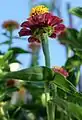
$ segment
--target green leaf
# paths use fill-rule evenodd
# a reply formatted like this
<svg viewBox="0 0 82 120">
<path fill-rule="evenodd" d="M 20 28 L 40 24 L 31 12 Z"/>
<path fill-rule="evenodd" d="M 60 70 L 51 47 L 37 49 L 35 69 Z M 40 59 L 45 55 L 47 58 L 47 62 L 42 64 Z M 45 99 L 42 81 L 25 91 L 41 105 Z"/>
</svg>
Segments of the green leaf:
<svg viewBox="0 0 82 120">
<path fill-rule="evenodd" d="M 74 15 L 78 16 L 78 17 L 82 18 L 82 7 L 75 7 L 77 8 L 73 8 L 68 11 Z"/>
<path fill-rule="evenodd" d="M 81 120 L 82 118 L 82 107 L 81 107 L 77 104 L 75 104 L 71 102 L 67 102 L 67 101 L 62 99 L 58 97 L 57 96 L 54 100 L 54 103 L 61 107 L 62 108 L 64 108 L 62 109 L 67 111 L 67 115 L 66 113 L 67 117 L 70 113 L 70 116 L 72 116 L 79 120 Z"/>
<path fill-rule="evenodd" d="M 82 39 L 82 29 L 81 29 L 78 34 L 78 40 L 81 41 Z"/>
<path fill-rule="evenodd" d="M 66 62 L 65 67 L 70 71 L 71 71 L 76 67 L 80 66 L 82 64 L 82 60 L 79 56 L 75 55 L 69 58 L 68 59 Z"/>
<path fill-rule="evenodd" d="M 74 85 L 65 78 L 65 77 L 58 73 L 57 72 L 54 78 L 54 82 L 53 80 L 52 83 L 56 84 L 58 88 L 59 88 L 66 92 L 72 94 L 70 93 L 75 93 L 76 91 L 76 89 Z"/>
<path fill-rule="evenodd" d="M 1 68 L 4 64 L 4 60 L 3 57 L 0 57 L 0 66 Z"/>
<path fill-rule="evenodd" d="M 0 43 L 0 45 L 7 44 L 11 43 L 10 42 L 8 39 L 7 41 Z"/>
<path fill-rule="evenodd" d="M 82 49 L 77 50 L 79 49 L 73 49 L 74 53 L 79 57 L 82 59 Z"/>
<path fill-rule="evenodd" d="M 60 74 L 56 73 L 53 81 L 51 81 L 51 85 L 53 85 L 53 88 L 51 89 L 55 89 L 54 86 L 54 85 L 58 85 L 57 86 L 59 89 L 64 91 L 65 94 L 66 92 L 69 97 L 71 96 L 72 99 L 69 99 L 69 101 L 74 101 L 76 103 L 80 104 L 82 107 L 82 101 L 81 103 L 82 99 L 82 94 L 77 92 L 76 87 L 69 81 L 63 76 Z"/>
<path fill-rule="evenodd" d="M 79 48 L 80 47 L 81 49 L 81 45 L 78 41 L 78 34 L 79 32 L 75 29 L 67 28 L 65 32 L 60 35 L 58 39 L 61 43 L 68 45 L 69 45 L 74 48 Z"/>
<path fill-rule="evenodd" d="M 78 44 L 81 45 L 77 48 L 78 47 L 72 48 L 75 54 L 76 55 L 80 57 L 82 60 L 82 46 L 81 48 L 82 44 L 82 28 L 79 32 L 77 38 L 78 36 Z"/>
<path fill-rule="evenodd" d="M 25 69 L 19 71 L 6 73 L 6 76 L 5 74 L 4 79 L 6 79 L 11 78 L 24 80 L 29 81 L 37 81 L 41 80 L 39 81 L 48 80 L 52 80 L 54 74 L 51 69 L 50 69 L 46 67 L 33 67 Z"/>
<path fill-rule="evenodd" d="M 8 50 L 12 50 L 14 55 L 19 54 L 28 53 L 32 53 L 29 51 L 27 51 L 21 48 L 17 47 L 14 47 Z"/>
<path fill-rule="evenodd" d="M 79 104 L 81 107 L 82 105 L 82 94 L 80 93 L 77 93 L 73 94 L 68 94 L 67 96 L 67 100 L 70 102 L 74 102 L 72 103 Z"/>
<path fill-rule="evenodd" d="M 13 52 L 14 51 L 10 50 L 3 56 L 4 61 L 5 61 L 9 60 L 12 56 Z"/>
<path fill-rule="evenodd" d="M 13 51 L 12 53 L 12 51 L 8 51 L 7 53 L 0 57 L 0 68 L 1 66 L 4 70 L 4 68 L 8 68 L 8 61 L 12 56 Z"/>
<path fill-rule="evenodd" d="M 66 78 L 75 86 L 77 86 L 76 77 L 75 70 L 70 71 L 72 72 L 69 71 L 69 76 Z"/>
</svg>

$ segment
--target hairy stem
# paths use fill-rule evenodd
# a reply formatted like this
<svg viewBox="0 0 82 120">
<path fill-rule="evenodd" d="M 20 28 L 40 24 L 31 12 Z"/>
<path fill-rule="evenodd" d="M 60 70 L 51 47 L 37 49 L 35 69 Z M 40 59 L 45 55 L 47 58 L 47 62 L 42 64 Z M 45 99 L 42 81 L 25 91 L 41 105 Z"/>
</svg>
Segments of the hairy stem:
<svg viewBox="0 0 82 120">
<path fill-rule="evenodd" d="M 48 67 L 50 67 L 50 59 L 49 52 L 48 39 L 48 35 L 47 34 L 43 34 L 43 36 L 41 36 L 42 47 L 45 59 L 45 65 Z"/>
<path fill-rule="evenodd" d="M 50 59 L 49 52 L 48 39 L 48 35 L 46 34 L 44 34 L 40 36 L 40 39 L 42 43 L 42 47 L 45 59 L 45 66 L 50 67 Z M 46 107 L 47 116 L 47 120 L 51 120 L 50 115 L 49 102 L 46 100 L 48 100 L 47 97 L 47 93 L 49 93 L 49 90 L 48 85 L 46 80 L 45 82 L 45 86 L 44 87 L 45 91 L 45 95 Z"/>
</svg>

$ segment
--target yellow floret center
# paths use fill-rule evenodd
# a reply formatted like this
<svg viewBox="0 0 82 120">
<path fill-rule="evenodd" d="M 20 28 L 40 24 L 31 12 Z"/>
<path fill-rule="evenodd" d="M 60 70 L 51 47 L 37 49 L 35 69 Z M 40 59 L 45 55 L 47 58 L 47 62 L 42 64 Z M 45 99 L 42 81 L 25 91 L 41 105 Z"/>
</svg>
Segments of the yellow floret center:
<svg viewBox="0 0 82 120">
<path fill-rule="evenodd" d="M 41 14 L 48 13 L 49 12 L 48 8 L 43 5 L 38 5 L 40 6 L 37 6 L 33 8 L 32 9 L 30 15 L 31 16 L 33 16 Z"/>
</svg>

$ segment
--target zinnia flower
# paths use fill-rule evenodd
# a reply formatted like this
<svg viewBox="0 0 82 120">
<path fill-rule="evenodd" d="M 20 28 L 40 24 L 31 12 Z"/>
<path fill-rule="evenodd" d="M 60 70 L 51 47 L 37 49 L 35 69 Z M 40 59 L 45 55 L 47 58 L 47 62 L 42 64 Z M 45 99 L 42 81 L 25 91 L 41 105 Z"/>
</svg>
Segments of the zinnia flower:
<svg viewBox="0 0 82 120">
<path fill-rule="evenodd" d="M 12 20 L 7 20 L 9 21 L 4 21 L 4 23 L 2 25 L 3 28 L 9 31 L 14 30 L 19 28 L 19 25 L 16 21 Z"/>
<path fill-rule="evenodd" d="M 23 22 L 21 25 L 22 28 L 19 33 L 20 36 L 27 36 L 31 35 L 30 36 L 28 39 L 29 42 L 36 42 L 34 41 L 39 42 L 41 42 L 39 38 L 41 36 L 45 33 L 47 33 L 49 37 L 53 38 L 57 38 L 55 37 L 60 34 L 65 28 L 66 27 L 62 24 L 61 23 L 63 20 L 60 18 L 56 16 L 53 16 L 52 13 L 49 12 L 47 7 L 46 7 L 42 5 L 38 6 L 37 6 L 33 8 L 32 9 L 32 10 L 30 14 L 30 17 L 26 20 L 28 21 Z"/>
<path fill-rule="evenodd" d="M 68 73 L 65 69 L 61 67 L 56 66 L 52 68 L 53 71 L 61 74 L 65 77 L 68 77 Z"/>
</svg>

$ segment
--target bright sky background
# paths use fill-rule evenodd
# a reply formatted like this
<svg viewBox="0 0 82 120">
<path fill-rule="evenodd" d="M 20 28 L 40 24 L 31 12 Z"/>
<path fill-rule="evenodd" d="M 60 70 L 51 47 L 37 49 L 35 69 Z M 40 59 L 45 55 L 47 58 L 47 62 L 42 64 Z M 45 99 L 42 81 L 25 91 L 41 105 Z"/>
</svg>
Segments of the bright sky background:
<svg viewBox="0 0 82 120">
<path fill-rule="evenodd" d="M 21 23 L 26 20 L 26 19 L 29 15 L 30 3 L 31 0 L 0 0 L 0 34 L 3 32 L 4 32 L 1 27 L 1 25 L 3 22 L 3 21 L 11 19 L 14 20 L 19 21 L 17 22 Z M 51 60 L 51 66 L 57 65 L 55 66 L 60 66 L 64 65 L 66 58 L 65 56 L 66 52 L 65 54 L 65 49 L 63 45 L 59 44 L 57 40 L 51 40 L 50 38 L 49 43 L 50 54 Z M 69 2 L 70 2 L 72 7 L 81 6 L 82 6 L 82 0 L 62 0 L 61 11 L 62 11 L 62 18 L 64 19 L 64 23 L 67 27 L 68 25 L 68 21 L 66 8 L 66 4 L 64 3 Z M 20 46 L 25 49 L 28 49 L 28 43 L 26 39 L 26 41 L 20 40 L 14 40 L 14 42 L 13 46 L 17 46 L 21 47 Z M 25 56 L 27 55 L 21 55 L 17 58 L 20 59 L 22 61 L 23 65 L 23 67 L 27 67 L 29 65 L 30 61 L 30 57 L 29 55 Z M 44 65 L 44 57 L 42 53 L 42 49 L 40 53 L 40 57 L 39 61 L 40 65 Z M 78 21 L 76 17 L 75 16 L 73 22 L 75 26 L 79 28 L 80 27 L 82 27 L 82 26 L 79 25 L 79 27 L 76 25 L 78 25 L 77 23 Z M 3 39 L 5 42 L 6 38 L 4 36 L 0 35 L 0 41 L 0 43 Z M 0 49 L 1 49 L 6 52 L 7 48 L 6 46 L 2 46 Z M 33 1 L 37 1 L 41 2 L 41 0 L 35 0 Z M 42 0 L 45 1 L 45 2 L 50 0 Z M 17 30 L 15 34 L 19 33 L 18 32 Z M 59 1 L 61 2 L 60 0 Z"/>
</svg>

